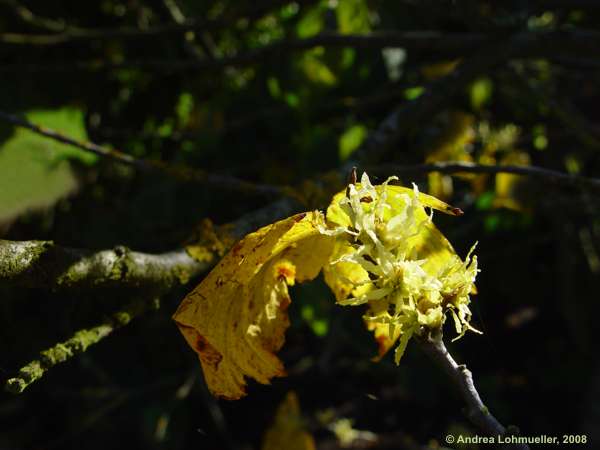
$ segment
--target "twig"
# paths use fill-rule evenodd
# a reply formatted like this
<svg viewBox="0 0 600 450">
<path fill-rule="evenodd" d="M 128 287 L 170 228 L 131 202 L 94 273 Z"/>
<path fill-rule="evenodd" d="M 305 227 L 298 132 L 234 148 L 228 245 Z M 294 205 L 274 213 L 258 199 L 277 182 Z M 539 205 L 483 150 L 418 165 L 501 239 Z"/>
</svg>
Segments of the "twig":
<svg viewBox="0 0 600 450">
<path fill-rule="evenodd" d="M 200 19 L 194 18 L 186 19 L 180 23 L 157 25 L 145 28 L 130 27 L 89 29 L 71 26 L 65 24 L 62 28 L 58 28 L 59 22 L 56 27 L 44 27 L 57 33 L 45 34 L 0 33 L 0 43 L 22 45 L 45 46 L 52 46 L 84 41 L 97 41 L 119 39 L 140 39 L 164 36 L 174 34 L 181 34 L 191 31 L 214 30 L 229 26 L 240 18 L 254 19 L 263 16 L 275 7 L 289 3 L 278 0 L 269 1 L 262 1 L 251 9 L 232 13 L 226 13 L 216 19 Z M 50 24 L 53 20 L 33 15 L 31 11 L 27 10 L 33 17 L 37 17 L 39 26 L 42 21 Z M 14 8 L 17 3 L 13 0 L 0 0 Z M 25 20 L 28 14 L 22 10 L 14 11 Z M 293 3 L 300 4 L 311 3 L 315 0 L 301 0 Z"/>
<path fill-rule="evenodd" d="M 16 0 L 0 0 L 0 4 L 4 4 L 12 8 L 15 14 L 24 22 L 43 29 L 54 32 L 64 32 L 66 28 L 66 24 L 62 21 L 43 17 L 36 15 L 29 9 Z"/>
<path fill-rule="evenodd" d="M 430 84 L 421 96 L 402 105 L 391 113 L 354 153 L 354 157 L 369 163 L 376 162 L 399 141 L 400 137 L 419 127 L 424 118 L 428 120 L 476 77 L 513 58 L 521 58 L 566 55 L 570 56 L 583 54 L 591 55 L 595 54 L 600 43 L 600 33 L 593 31 L 561 31 L 547 32 L 521 32 L 512 36 L 496 37 L 494 41 L 488 41 L 473 55 L 465 59 L 449 74 Z M 341 171 L 346 172 L 356 161 L 349 161 Z"/>
<path fill-rule="evenodd" d="M 17 116 L 0 111 L 0 119 L 19 127 L 22 127 L 54 140 L 115 161 L 135 168 L 142 171 L 163 173 L 185 182 L 199 182 L 237 191 L 273 196 L 282 194 L 282 188 L 276 186 L 252 183 L 227 175 L 212 174 L 200 169 L 171 165 L 161 161 L 138 159 L 121 151 L 101 146 L 92 142 L 79 141 L 64 135 L 56 131 L 30 122 Z"/>
<path fill-rule="evenodd" d="M 66 361 L 79 354 L 85 352 L 90 346 L 99 342 L 111 334 L 116 330 L 126 325 L 133 319 L 150 308 L 158 309 L 158 300 L 150 301 L 137 299 L 121 311 L 117 312 L 108 320 L 90 329 L 79 330 L 69 339 L 41 352 L 39 357 L 20 369 L 16 377 L 7 380 L 5 387 L 7 391 L 16 394 L 22 393 L 25 389 L 44 375 L 46 371 L 57 365 Z"/>
<path fill-rule="evenodd" d="M 184 45 L 186 50 L 190 55 L 193 58 L 197 60 L 202 60 L 202 52 L 196 44 L 196 36 L 194 31 L 187 31 L 184 35 Z M 162 2 L 174 23 L 180 24 L 184 24 L 187 19 L 178 5 L 175 0 L 163 0 Z M 204 51 L 209 59 L 214 59 L 213 53 L 204 46 L 203 47 Z"/>
<path fill-rule="evenodd" d="M 132 251 L 122 246 L 109 250 L 97 251 L 62 247 L 50 241 L 14 241 L 0 240 L 0 281 L 9 285 L 25 287 L 35 287 L 53 290 L 68 289 L 93 289 L 103 286 L 119 286 L 145 289 L 158 295 L 176 286 L 184 284 L 206 272 L 217 262 L 219 257 L 237 240 L 249 232 L 269 223 L 290 215 L 299 209 L 299 205 L 289 199 L 284 199 L 245 215 L 234 222 L 222 226 L 212 232 L 211 236 L 200 240 L 194 247 L 201 250 L 201 258 L 194 259 L 189 253 L 195 253 L 192 246 L 161 254 L 151 254 Z"/>
<path fill-rule="evenodd" d="M 443 105 L 448 102 L 472 80 L 477 76 L 502 61 L 506 61 L 513 47 L 510 40 L 500 42 L 490 46 L 486 46 L 473 56 L 463 61 L 449 74 L 431 84 L 421 96 L 402 105 L 387 116 L 375 131 L 371 133 L 359 149 L 355 151 L 355 156 L 371 163 L 379 160 L 381 156 L 394 147 L 402 135 L 416 129 L 424 118 L 429 118 L 437 111 L 443 109 Z"/>
<path fill-rule="evenodd" d="M 559 185 L 568 186 L 576 186 L 589 188 L 600 191 L 600 179 L 586 177 L 570 174 L 535 166 L 493 165 L 486 165 L 468 162 L 452 161 L 442 162 L 425 164 L 407 165 L 387 165 L 366 167 L 366 171 L 376 174 L 384 175 L 391 174 L 399 175 L 404 174 L 412 174 L 436 172 L 447 174 L 464 173 L 485 173 L 490 174 L 505 173 L 540 178 Z"/>
<path fill-rule="evenodd" d="M 506 428 L 492 415 L 481 399 L 473 381 L 472 373 L 463 365 L 458 365 L 446 348 L 440 332 L 430 336 L 417 338 L 421 349 L 442 368 L 449 377 L 467 405 L 466 414 L 469 420 L 483 432 L 490 436 L 498 437 L 510 435 L 514 433 L 515 427 Z M 510 447 L 512 448 L 524 450 L 529 450 L 528 444 L 515 444 Z"/>
<path fill-rule="evenodd" d="M 522 32 L 511 36 L 468 33 L 445 34 L 437 32 L 414 32 L 380 31 L 365 35 L 345 35 L 334 33 L 324 33 L 307 39 L 285 39 L 270 45 L 213 60 L 205 59 L 201 61 L 189 60 L 128 60 L 121 63 L 108 63 L 101 60 L 73 61 L 54 64 L 5 64 L 0 68 L 2 72 L 18 71 L 43 72 L 82 70 L 87 71 L 112 70 L 127 68 L 173 72 L 188 70 L 219 70 L 226 67 L 256 64 L 268 59 L 288 54 L 293 51 L 305 50 L 319 46 L 365 48 L 379 49 L 387 47 L 401 47 L 413 52 L 426 52 L 430 56 L 449 58 L 468 55 L 478 49 L 486 49 L 482 52 L 492 64 L 504 63 L 509 58 L 594 56 L 600 43 L 600 32 L 585 30 L 560 30 L 539 32 Z M 0 34 L 0 42 L 21 42 L 26 36 L 11 34 Z M 504 43 L 505 51 L 498 53 L 490 46 L 499 42 Z M 114 31 L 106 34 L 112 38 L 118 37 L 118 32 Z M 45 36 L 32 36 L 35 43 Z M 141 34 L 143 30 L 135 30 Z"/>
</svg>

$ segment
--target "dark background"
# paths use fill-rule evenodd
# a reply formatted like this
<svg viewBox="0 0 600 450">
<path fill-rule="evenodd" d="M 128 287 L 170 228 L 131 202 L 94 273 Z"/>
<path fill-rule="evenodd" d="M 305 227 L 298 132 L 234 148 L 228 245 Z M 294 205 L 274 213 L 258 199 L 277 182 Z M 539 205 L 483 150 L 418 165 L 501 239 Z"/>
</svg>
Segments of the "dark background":
<svg viewBox="0 0 600 450">
<path fill-rule="evenodd" d="M 297 209 L 323 208 L 343 180 L 343 164 L 378 165 L 371 178 L 381 183 L 398 166 L 444 161 L 529 165 L 589 178 L 599 171 L 600 5 L 593 1 L 302 1 L 290 3 L 269 1 L 112 1 L 6 1 L 0 1 L 0 109 L 90 140 L 146 160 L 159 160 L 263 184 L 292 186 L 306 203 Z M 286 391 L 295 390 L 318 448 L 337 448 L 334 436 L 320 418 L 327 409 L 334 418 L 352 418 L 357 429 L 375 432 L 382 440 L 371 448 L 438 448 L 447 433 L 476 433 L 462 413 L 462 401 L 442 373 L 411 343 L 399 368 L 389 355 L 380 364 L 369 361 L 376 349 L 355 308 L 337 307 L 322 280 L 294 288 L 286 346 L 280 352 L 290 376 L 265 387 L 251 382 L 248 397 L 235 402 L 217 401 L 206 392 L 197 360 L 170 318 L 182 298 L 199 280 L 163 295 L 160 309 L 139 317 L 81 355 L 54 368 L 22 394 L 0 393 L 0 449 L 122 448 L 256 449 Z M 472 305 L 474 326 L 484 331 L 447 344 L 457 360 L 472 369 L 481 397 L 502 423 L 517 425 L 524 436 L 582 434 L 598 442 L 600 375 L 596 357 L 600 220 L 598 190 L 588 185 L 557 183 L 550 177 L 472 174 L 442 175 L 417 171 L 400 178 L 465 210 L 463 218 L 434 217 L 462 257 L 476 240 L 481 271 Z M 222 225 L 271 202 L 273 197 L 207 183 L 188 182 L 160 173 L 148 173 L 62 147 L 30 150 L 21 132 L 2 122 L 0 134 L 0 238 L 14 240 L 47 239 L 63 246 L 99 250 L 121 245 L 152 254 L 176 248 L 191 239 L 203 218 Z M 0 380 L 3 384 L 41 351 L 102 320 L 139 292 L 117 287 L 53 292 L 1 283 L 0 288 Z M 325 40 L 317 47 L 301 43 L 320 33 L 330 36 L 370 35 L 372 40 Z M 171 28 L 181 19 L 196 30 L 193 36 Z M 63 171 L 49 182 L 35 174 L 57 170 Z M 385 133 L 380 126 L 396 110 L 399 114 Z M 62 122 L 54 116 L 68 110 L 71 118 Z"/>
</svg>

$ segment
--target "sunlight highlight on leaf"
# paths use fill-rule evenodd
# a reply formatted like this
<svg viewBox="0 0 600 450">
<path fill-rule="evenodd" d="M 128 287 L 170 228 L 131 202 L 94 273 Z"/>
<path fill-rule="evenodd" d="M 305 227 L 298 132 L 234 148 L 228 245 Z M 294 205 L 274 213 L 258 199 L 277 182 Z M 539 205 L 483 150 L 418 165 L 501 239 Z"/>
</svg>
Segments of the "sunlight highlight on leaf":
<svg viewBox="0 0 600 450">
<path fill-rule="evenodd" d="M 285 372 L 282 363 L 275 355 L 284 343 L 284 334 L 289 324 L 286 310 L 290 302 L 287 286 L 315 278 L 331 252 L 332 242 L 329 237 L 320 235 L 316 225 L 324 220 L 320 212 L 310 212 L 297 215 L 270 225 L 248 235 L 234 246 L 213 271 L 183 301 L 173 317 L 189 344 L 199 355 L 208 387 L 214 395 L 234 400 L 245 395 L 246 376 L 266 385 L 273 376 L 283 376 Z"/>
</svg>

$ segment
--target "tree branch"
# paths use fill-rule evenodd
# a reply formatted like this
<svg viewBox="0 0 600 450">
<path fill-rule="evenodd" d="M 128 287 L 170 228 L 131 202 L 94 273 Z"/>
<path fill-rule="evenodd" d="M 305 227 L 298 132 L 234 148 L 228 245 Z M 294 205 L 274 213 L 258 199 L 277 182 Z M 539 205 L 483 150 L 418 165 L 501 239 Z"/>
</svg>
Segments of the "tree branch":
<svg viewBox="0 0 600 450">
<path fill-rule="evenodd" d="M 437 172 L 446 174 L 467 173 L 489 174 L 506 173 L 539 178 L 552 183 L 563 186 L 588 188 L 594 190 L 600 191 L 600 178 L 591 178 L 570 174 L 535 166 L 491 165 L 484 165 L 475 163 L 455 161 L 410 165 L 387 165 L 366 167 L 366 170 L 371 173 L 382 175 L 395 175 Z"/>
<path fill-rule="evenodd" d="M 461 396 L 467 405 L 466 414 L 469 420 L 483 432 L 490 436 L 498 437 L 501 436 L 513 435 L 516 427 L 505 428 L 490 412 L 488 408 L 484 405 L 474 384 L 472 374 L 464 365 L 458 365 L 446 348 L 440 332 L 433 336 L 421 337 L 417 339 L 421 349 L 437 364 L 443 369 L 459 392 Z M 509 447 L 514 449 L 528 450 L 529 446 L 525 444 L 516 444 Z"/>
<path fill-rule="evenodd" d="M 493 63 L 503 63 L 510 58 L 553 57 L 551 58 L 595 55 L 596 50 L 600 45 L 600 32 L 588 30 L 557 30 L 559 31 L 522 32 L 511 35 L 501 35 L 470 33 L 459 33 L 445 34 L 433 31 L 379 31 L 364 35 L 352 35 L 333 33 L 323 33 L 313 37 L 304 39 L 285 39 L 263 47 L 241 52 L 235 55 L 212 60 L 207 58 L 202 60 L 133 60 L 116 63 L 97 61 L 73 61 L 64 63 L 27 65 L 21 64 L 5 64 L 0 70 L 4 72 L 13 70 L 38 72 L 83 70 L 92 71 L 132 68 L 172 72 L 190 70 L 219 70 L 226 67 L 250 65 L 285 55 L 293 51 L 305 50 L 320 46 L 331 47 L 346 47 L 379 49 L 387 47 L 401 47 L 409 51 L 417 52 L 421 51 L 442 58 L 458 57 L 468 55 L 479 49 L 485 49 L 481 52 Z M 18 42 L 26 37 L 13 34 L 2 34 L 0 38 L 0 42 Z M 499 54 L 495 54 L 491 46 L 499 42 L 503 43 L 506 50 Z M 36 35 L 34 41 L 42 40 L 43 35 Z M 106 34 L 114 39 L 114 32 Z"/>
<path fill-rule="evenodd" d="M 132 251 L 122 246 L 96 252 L 89 250 L 63 247 L 56 245 L 51 241 L 12 241 L 0 240 L 0 279 L 13 285 L 25 287 L 37 287 L 51 290 L 91 288 L 116 285 L 127 287 L 141 287 L 152 290 L 165 291 L 178 284 L 185 284 L 189 279 L 197 276 L 209 269 L 214 258 L 207 255 L 206 261 L 200 262 L 195 260 L 183 249 L 161 254 L 148 254 Z"/>
<path fill-rule="evenodd" d="M 452 72 L 430 84 L 421 96 L 402 105 L 391 113 L 369 136 L 361 147 L 355 152 L 355 156 L 367 162 L 372 163 L 379 160 L 384 153 L 393 148 L 401 136 L 419 127 L 423 119 L 431 117 L 460 92 L 476 77 L 513 58 L 556 56 L 564 52 L 570 56 L 574 54 L 594 55 L 600 45 L 600 33 L 595 31 L 561 31 L 546 32 L 523 32 L 510 36 L 499 38 L 484 45 L 472 56 L 463 60 Z M 348 165 L 355 164 L 351 161 Z"/>
<path fill-rule="evenodd" d="M 29 9 L 16 0 L 0 0 L 0 4 L 4 4 L 10 7 L 17 16 L 24 22 L 43 29 L 57 33 L 64 32 L 66 28 L 66 24 L 62 21 L 43 17 L 36 15 Z"/>
<path fill-rule="evenodd" d="M 115 161 L 145 172 L 159 172 L 183 181 L 190 182 L 190 181 L 204 183 L 236 191 L 272 196 L 282 195 L 283 190 L 279 187 L 270 185 L 258 184 L 245 181 L 232 176 L 212 174 L 200 169 L 171 165 L 161 161 L 138 159 L 121 151 L 101 146 L 92 142 L 85 142 L 76 140 L 51 129 L 38 125 L 16 116 L 0 111 L 0 119 L 18 127 L 26 128 L 36 133 L 54 140 Z"/>
<path fill-rule="evenodd" d="M 183 284 L 209 270 L 237 239 L 262 226 L 290 215 L 298 209 L 298 204 L 286 199 L 252 212 L 231 223 L 210 231 L 214 242 L 204 238 L 199 244 L 167 253 L 156 255 L 135 252 L 123 247 L 98 252 L 60 247 L 48 241 L 28 241 L 20 242 L 0 240 L 0 281 L 13 286 L 34 287 L 49 289 L 82 289 L 116 285 L 143 289 L 146 295 L 156 299 L 152 304 L 145 300 L 137 299 L 106 321 L 92 328 L 78 331 L 69 339 L 41 352 L 39 358 L 32 361 L 20 369 L 17 376 L 6 381 L 5 389 L 13 393 L 21 393 L 32 383 L 41 378 L 47 370 L 87 350 L 89 346 L 97 343 L 151 307 L 158 307 L 158 296 L 176 285 Z M 199 260 L 192 257 L 190 253 L 203 256 Z"/>
<path fill-rule="evenodd" d="M 97 41 L 119 39 L 139 39 L 161 37 L 166 35 L 181 34 L 192 31 L 215 30 L 230 26 L 232 22 L 242 17 L 249 19 L 255 19 L 264 15 L 274 8 L 286 4 L 278 0 L 262 1 L 251 9 L 232 13 L 226 13 L 216 19 L 199 19 L 195 18 L 185 19 L 178 23 L 158 25 L 145 28 L 127 27 L 99 29 L 89 29 L 68 25 L 61 22 L 53 23 L 54 20 L 36 16 L 30 11 L 20 5 L 14 0 L 0 0 L 13 8 L 15 12 L 21 19 L 31 23 L 32 17 L 36 24 L 56 33 L 42 34 L 0 33 L 0 43 L 17 45 L 50 46 L 69 44 L 74 42 Z M 300 4 L 306 4 L 314 2 L 314 0 L 300 0 L 293 3 Z"/>
<path fill-rule="evenodd" d="M 233 222 L 211 230 L 197 243 L 184 248 L 161 254 L 151 254 L 132 251 L 120 245 L 111 250 L 97 251 L 61 247 L 50 241 L 14 241 L 0 240 L 0 281 L 14 286 L 43 288 L 52 290 L 69 289 L 87 289 L 105 286 L 119 286 L 145 289 L 158 294 L 167 291 L 175 286 L 185 284 L 209 270 L 217 260 L 235 241 L 251 231 L 296 212 L 300 205 L 292 200 L 284 199 L 245 215 Z M 198 255 L 195 259 L 191 254 Z"/>
<path fill-rule="evenodd" d="M 16 394 L 22 393 L 25 389 L 44 375 L 46 371 L 59 364 L 64 362 L 85 351 L 92 345 L 96 344 L 111 334 L 116 330 L 126 325 L 133 319 L 149 309 L 158 309 L 159 305 L 157 298 L 152 302 L 145 300 L 138 299 L 131 302 L 128 306 L 114 314 L 107 320 L 92 328 L 79 330 L 69 339 L 41 352 L 39 358 L 32 361 L 20 369 L 16 377 L 8 379 L 5 385 L 5 389 L 10 392 Z"/>
<path fill-rule="evenodd" d="M 200 38 L 201 47 L 198 47 L 196 41 L 196 33 L 193 31 L 187 31 L 184 35 L 184 46 L 186 51 L 193 59 L 202 60 L 204 52 L 209 59 L 214 59 L 214 56 L 211 50 L 207 45 L 201 45 L 206 43 Z M 175 0 L 161 0 L 164 6 L 174 23 L 180 24 L 184 24 L 187 19 L 183 13 L 183 12 Z"/>
</svg>

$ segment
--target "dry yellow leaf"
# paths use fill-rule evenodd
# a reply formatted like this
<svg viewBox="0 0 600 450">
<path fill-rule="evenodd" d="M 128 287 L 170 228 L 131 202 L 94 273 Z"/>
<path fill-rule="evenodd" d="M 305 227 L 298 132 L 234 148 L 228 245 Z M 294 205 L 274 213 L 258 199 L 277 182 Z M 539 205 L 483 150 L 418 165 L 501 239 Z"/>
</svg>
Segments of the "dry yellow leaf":
<svg viewBox="0 0 600 450">
<path fill-rule="evenodd" d="M 311 434 L 306 431 L 306 427 L 302 418 L 298 399 L 295 393 L 292 391 L 287 394 L 285 398 L 279 406 L 273 424 L 266 432 L 263 438 L 262 450 L 279 450 L 283 449 L 292 450 L 312 450 L 316 449 L 314 440 Z"/>
<path fill-rule="evenodd" d="M 330 238 L 319 233 L 317 225 L 323 221 L 322 214 L 318 212 L 310 212 L 296 215 L 265 227 L 248 235 L 234 246 L 211 273 L 184 299 L 173 317 L 189 345 L 198 353 L 209 390 L 215 395 L 229 399 L 237 399 L 245 395 L 246 376 L 268 385 L 272 377 L 285 375 L 283 364 L 275 354 L 284 343 L 284 334 L 289 324 L 286 310 L 290 302 L 287 288 L 296 281 L 300 282 L 312 279 L 318 274 L 330 255 L 333 243 Z"/>
</svg>

